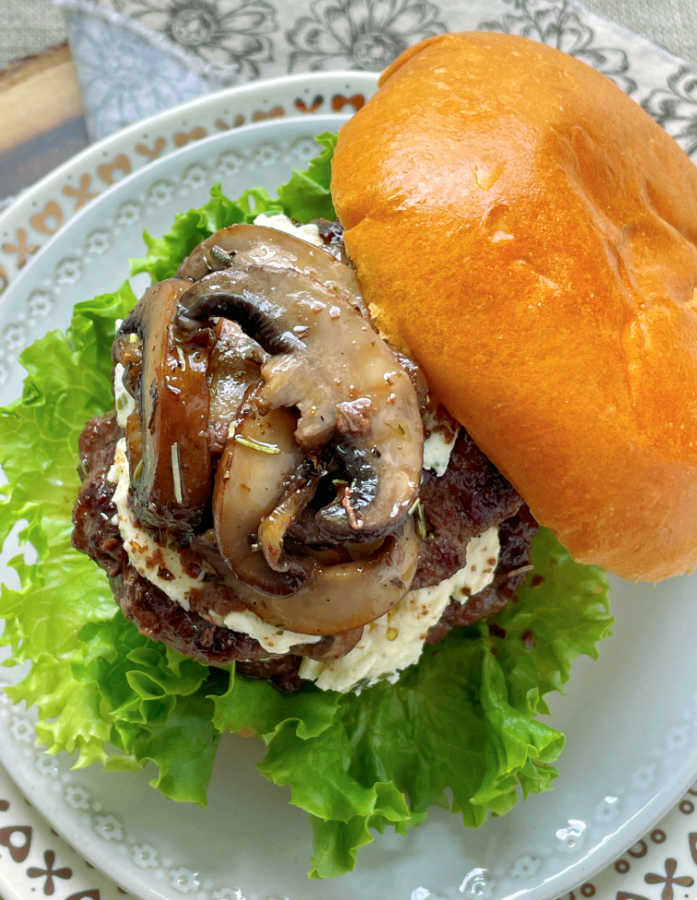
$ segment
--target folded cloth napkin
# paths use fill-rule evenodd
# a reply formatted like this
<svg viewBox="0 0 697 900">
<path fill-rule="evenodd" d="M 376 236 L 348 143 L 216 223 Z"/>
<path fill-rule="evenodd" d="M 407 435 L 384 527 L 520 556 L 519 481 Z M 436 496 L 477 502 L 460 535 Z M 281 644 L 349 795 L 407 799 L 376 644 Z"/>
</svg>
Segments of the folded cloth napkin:
<svg viewBox="0 0 697 900">
<path fill-rule="evenodd" d="M 180 102 L 221 87 L 293 72 L 327 69 L 381 70 L 407 46 L 428 36 L 448 31 L 483 29 L 522 34 L 563 49 L 601 70 L 646 107 L 692 153 L 697 147 L 697 70 L 651 43 L 599 17 L 571 0 L 346 0 L 55 0 L 64 10 L 83 97 L 88 130 L 93 140 Z"/>
</svg>

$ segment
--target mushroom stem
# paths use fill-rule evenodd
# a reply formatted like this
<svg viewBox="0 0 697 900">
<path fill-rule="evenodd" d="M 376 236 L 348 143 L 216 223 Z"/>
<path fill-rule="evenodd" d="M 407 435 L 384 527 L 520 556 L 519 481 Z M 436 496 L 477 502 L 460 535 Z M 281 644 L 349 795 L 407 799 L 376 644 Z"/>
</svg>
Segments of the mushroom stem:
<svg viewBox="0 0 697 900">
<path fill-rule="evenodd" d="M 288 572 L 292 567 L 293 561 L 284 551 L 284 539 L 289 528 L 314 497 L 322 473 L 314 470 L 308 460 L 304 460 L 296 471 L 286 481 L 285 494 L 273 510 L 263 518 L 259 525 L 257 533 L 259 546 L 269 566 L 277 572 Z"/>
<path fill-rule="evenodd" d="M 252 388 L 235 432 L 227 442 L 217 468 L 213 497 L 213 514 L 218 545 L 225 561 L 241 582 L 270 594 L 286 596 L 296 590 L 312 569 L 312 560 L 308 558 L 306 566 L 295 565 L 278 568 L 269 565 L 266 553 L 261 553 L 256 545 L 261 543 L 259 532 L 260 524 L 273 514 L 283 497 L 283 487 L 303 463 L 303 454 L 293 438 L 296 419 L 291 411 L 282 409 L 261 413 L 254 402 L 255 393 Z M 278 453 L 271 454 L 260 452 L 253 447 L 256 442 L 276 446 Z M 277 556 L 282 557 L 283 531 L 278 537 Z M 267 550 L 270 557 L 274 552 L 269 543 Z M 240 443 L 239 437 L 247 439 Z"/>
</svg>

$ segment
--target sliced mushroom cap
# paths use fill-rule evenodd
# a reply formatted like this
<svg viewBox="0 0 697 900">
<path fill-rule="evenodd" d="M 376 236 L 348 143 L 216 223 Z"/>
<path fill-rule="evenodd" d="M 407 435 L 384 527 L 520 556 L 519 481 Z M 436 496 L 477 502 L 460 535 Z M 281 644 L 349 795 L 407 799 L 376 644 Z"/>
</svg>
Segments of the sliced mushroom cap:
<svg viewBox="0 0 697 900">
<path fill-rule="evenodd" d="M 243 264 L 238 256 L 235 267 L 207 274 L 180 298 L 183 315 L 197 320 L 216 315 L 240 318 L 256 330 L 258 339 L 273 355 L 260 370 L 265 384 L 259 394 L 259 403 L 267 408 L 296 407 L 301 413 L 294 436 L 304 450 L 317 449 L 339 434 L 342 459 L 352 479 L 349 491 L 319 514 L 327 532 L 338 538 L 367 539 L 396 530 L 418 493 L 422 463 L 423 435 L 415 390 L 389 348 L 348 301 L 304 272 L 295 269 Z"/>
<path fill-rule="evenodd" d="M 258 530 L 260 522 L 276 508 L 284 492 L 284 484 L 303 462 L 303 454 L 293 437 L 296 420 L 291 410 L 277 409 L 262 414 L 250 398 L 234 433 L 227 442 L 217 468 L 213 497 L 213 513 L 217 542 L 223 558 L 239 579 L 246 584 L 272 594 L 288 595 L 298 588 L 304 573 L 290 570 L 279 572 L 269 566 L 258 545 Z"/>
<path fill-rule="evenodd" d="M 196 281 L 210 272 L 224 269 L 237 262 L 237 256 L 243 255 L 248 263 L 273 268 L 292 268 L 318 279 L 332 291 L 343 293 L 348 300 L 363 312 L 365 308 L 354 272 L 350 267 L 338 261 L 331 252 L 273 228 L 251 225 L 233 225 L 219 231 L 198 245 L 179 267 L 178 276 Z"/>
<path fill-rule="evenodd" d="M 191 608 L 203 618 L 216 625 L 229 614 L 247 609 L 231 587 L 223 583 L 204 582 L 200 590 L 196 590 L 189 593 Z M 324 636 L 320 640 L 313 643 L 299 644 L 292 646 L 289 653 L 325 660 L 337 658 L 347 653 L 356 645 L 362 634 L 364 628 L 358 627 L 345 632 Z M 267 651 L 262 655 L 268 655 Z"/>
<path fill-rule="evenodd" d="M 138 478 L 142 470 L 143 440 L 143 433 L 141 416 L 139 411 L 136 409 L 127 417 L 125 428 L 125 435 L 129 467 L 129 471 L 132 473 L 131 480 L 134 481 Z"/>
<path fill-rule="evenodd" d="M 211 352 L 208 375 L 210 396 L 209 429 L 210 448 L 212 452 L 221 452 L 228 438 L 228 432 L 240 413 L 245 396 L 252 385 L 261 383 L 260 368 L 269 356 L 259 344 L 244 332 L 237 323 L 221 317 L 215 325 L 215 343 Z"/>
<path fill-rule="evenodd" d="M 211 484 L 211 466 L 207 435 L 209 404 L 207 377 L 207 349 L 199 344 L 179 338 L 173 321 L 179 301 L 191 284 L 181 279 L 169 279 L 150 287 L 122 325 L 118 335 L 137 334 L 142 342 L 142 366 L 139 382 L 138 410 L 142 440 L 142 466 L 131 484 L 131 496 L 135 511 L 141 520 L 153 526 L 175 529 L 195 527 L 200 521 L 209 496 Z"/>
<path fill-rule="evenodd" d="M 415 571 L 418 546 L 410 519 L 404 531 L 385 539 L 377 548 L 353 561 L 343 552 L 332 550 L 313 555 L 313 571 L 301 589 L 292 595 L 282 596 L 268 594 L 241 581 L 223 562 L 217 551 L 215 535 L 211 531 L 194 537 L 191 549 L 203 558 L 214 579 L 203 584 L 200 596 L 196 601 L 196 609 L 205 619 L 211 609 L 223 619 L 228 613 L 248 608 L 270 624 L 301 633 L 332 637 L 331 651 L 329 642 L 298 647 L 291 651 L 318 658 L 329 658 L 342 655 L 356 643 L 364 625 L 388 611 L 399 601 L 409 588 Z M 312 625 L 316 612 L 320 613 L 317 628 Z"/>
<path fill-rule="evenodd" d="M 317 642 L 292 647 L 290 652 L 317 660 L 327 660 L 336 659 L 348 653 L 359 641 L 363 633 L 364 628 L 360 627 L 334 635 L 327 635 Z"/>
<path fill-rule="evenodd" d="M 239 585 L 237 590 L 239 598 L 262 619 L 271 624 L 293 631 L 316 635 L 329 635 L 343 633 L 375 620 L 395 606 L 409 589 L 417 565 L 418 545 L 411 517 L 407 517 L 400 533 L 388 535 L 378 551 L 368 558 L 329 566 L 317 565 L 311 579 L 290 597 L 269 596 L 250 589 L 245 585 Z"/>
</svg>

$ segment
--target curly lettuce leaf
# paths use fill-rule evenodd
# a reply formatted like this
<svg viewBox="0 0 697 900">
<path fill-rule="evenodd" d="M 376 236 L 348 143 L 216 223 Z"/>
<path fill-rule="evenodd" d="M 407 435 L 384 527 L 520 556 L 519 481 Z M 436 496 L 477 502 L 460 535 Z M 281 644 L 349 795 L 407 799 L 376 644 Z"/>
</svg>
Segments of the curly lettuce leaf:
<svg viewBox="0 0 697 900">
<path fill-rule="evenodd" d="M 430 806 L 450 807 L 468 826 L 480 826 L 490 813 L 504 815 L 522 795 L 548 790 L 557 773 L 552 764 L 563 748 L 564 736 L 536 717 L 547 711 L 542 694 L 568 681 L 570 661 L 581 652 L 596 656 L 595 643 L 610 633 L 606 582 L 600 570 L 575 563 L 547 530 L 541 530 L 533 545 L 534 575 L 519 593 L 519 599 L 492 620 L 493 630 L 487 623 L 454 632 L 442 644 L 426 649 L 419 665 L 406 670 L 396 685 L 378 684 L 357 696 L 306 691 L 301 702 L 308 703 L 315 693 L 337 704 L 332 727 L 315 734 L 301 734 L 297 721 L 297 700 L 276 695 L 276 715 L 270 723 L 265 706 L 252 701 L 253 688 L 236 684 L 215 699 L 217 723 L 232 730 L 252 729 L 263 737 L 269 748 L 259 770 L 275 783 L 290 786 L 292 802 L 312 814 L 315 843 L 312 876 L 333 877 L 353 865 L 357 849 L 371 839 L 371 830 L 390 824 L 402 830 L 422 820 Z"/>
<path fill-rule="evenodd" d="M 246 190 L 236 202 L 224 196 L 220 185 L 215 185 L 211 188 L 209 201 L 202 207 L 178 214 L 170 231 L 158 239 L 153 237 L 146 231 L 142 233 L 147 249 L 146 257 L 131 259 L 131 275 L 147 272 L 155 282 L 175 275 L 179 264 L 200 242 L 220 229 L 233 224 L 250 223 L 260 213 L 272 214 L 283 212 L 283 207 L 278 200 L 273 200 L 263 188 Z"/>
<path fill-rule="evenodd" d="M 335 219 L 336 215 L 330 194 L 331 160 L 338 136 L 331 133 L 324 133 L 316 137 L 317 142 L 325 148 L 309 165 L 306 171 L 294 169 L 292 178 L 287 184 L 279 188 L 278 195 L 286 214 L 304 222 L 317 218 Z"/>
<path fill-rule="evenodd" d="M 151 761 L 157 769 L 151 784 L 175 800 L 204 803 L 219 739 L 224 730 L 254 732 L 264 739 L 268 750 L 259 768 L 264 776 L 291 789 L 291 801 L 309 813 L 315 842 L 311 876 L 332 877 L 353 869 L 359 849 L 389 825 L 400 833 L 424 820 L 431 805 L 449 806 L 470 826 L 480 825 L 489 814 L 503 815 L 522 795 L 547 790 L 557 773 L 552 764 L 563 748 L 563 736 L 538 718 L 547 711 L 544 694 L 561 689 L 578 654 L 597 655 L 596 643 L 610 631 L 606 584 L 600 571 L 576 564 L 548 532 L 540 531 L 533 548 L 534 575 L 494 623 L 457 631 L 436 648 L 427 648 L 419 665 L 409 668 L 396 685 L 379 684 L 354 696 L 307 688 L 296 695 L 282 695 L 268 684 L 200 664 L 146 638 L 115 608 L 107 580 L 99 568 L 71 547 L 71 512 L 78 486 L 76 442 L 86 420 L 111 408 L 111 344 L 115 323 L 137 300 L 127 283 L 117 291 L 76 306 L 69 330 L 50 333 L 24 352 L 22 359 L 28 373 L 21 399 L 0 412 L 0 460 L 9 482 L 0 487 L 0 540 L 21 520 L 21 538 L 35 547 L 39 563 L 30 566 L 21 554 L 11 561 L 22 586 L 17 590 L 4 586 L 0 594 L 1 642 L 11 648 L 10 666 L 31 660 L 31 672 L 11 691 L 13 699 L 38 706 L 37 737 L 50 753 L 71 752 L 76 768 L 98 762 L 109 769 L 138 768 Z M 168 277 L 197 243 L 221 227 L 280 209 L 299 220 L 333 215 L 329 187 L 333 135 L 318 138 L 324 149 L 304 173 L 296 172 L 275 198 L 254 189 L 233 202 L 215 186 L 205 206 L 181 214 L 163 238 L 146 237 L 147 256 L 133 262 L 133 272 L 148 271 L 154 279 Z"/>
<path fill-rule="evenodd" d="M 146 272 L 156 281 L 173 276 L 180 262 L 203 240 L 220 229 L 232 224 L 251 223 L 258 214 L 284 213 L 301 222 L 317 218 L 335 219 L 335 214 L 330 193 L 331 159 L 336 140 L 336 134 L 323 133 L 315 139 L 323 148 L 322 152 L 310 162 L 306 171 L 294 169 L 290 181 L 278 189 L 278 198 L 271 198 L 263 188 L 248 189 L 235 201 L 225 197 L 219 184 L 212 187 L 209 200 L 203 207 L 178 214 L 171 229 L 160 238 L 154 238 L 145 230 L 143 236 L 147 249 L 146 257 L 131 260 L 131 274 Z"/>
</svg>

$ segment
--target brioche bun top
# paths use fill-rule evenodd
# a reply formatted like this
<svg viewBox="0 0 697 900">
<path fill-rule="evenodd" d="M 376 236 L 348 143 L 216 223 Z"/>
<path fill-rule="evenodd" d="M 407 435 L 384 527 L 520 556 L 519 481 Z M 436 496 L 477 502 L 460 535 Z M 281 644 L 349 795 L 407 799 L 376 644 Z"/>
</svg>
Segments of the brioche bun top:
<svg viewBox="0 0 697 900">
<path fill-rule="evenodd" d="M 424 369 L 432 390 L 525 499 L 539 523 L 548 526 L 575 557 L 631 579 L 652 581 L 693 570 L 697 557 L 697 170 L 670 137 L 608 79 L 574 58 L 521 37 L 479 32 L 433 37 L 404 52 L 382 75 L 377 95 L 341 129 L 333 161 L 332 194 L 364 295 L 384 332 L 403 346 Z"/>
</svg>

